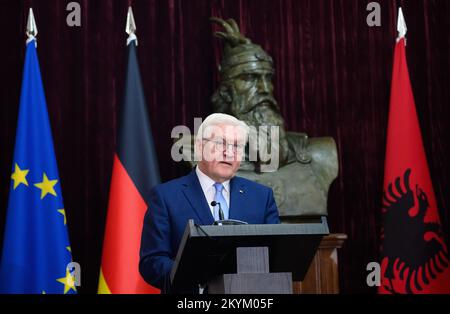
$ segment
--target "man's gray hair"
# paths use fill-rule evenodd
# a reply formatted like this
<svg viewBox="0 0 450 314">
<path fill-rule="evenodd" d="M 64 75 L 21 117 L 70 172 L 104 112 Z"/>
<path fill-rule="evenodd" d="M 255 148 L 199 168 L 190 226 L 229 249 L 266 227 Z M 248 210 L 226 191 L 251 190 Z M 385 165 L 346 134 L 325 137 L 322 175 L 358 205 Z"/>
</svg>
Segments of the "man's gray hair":
<svg viewBox="0 0 450 314">
<path fill-rule="evenodd" d="M 239 130 L 242 130 L 244 137 L 246 143 L 249 135 L 249 127 L 245 122 L 240 120 L 233 116 L 227 114 L 219 113 L 213 113 L 206 118 L 202 123 L 198 129 L 196 137 L 196 141 L 202 141 L 202 140 L 207 132 L 212 129 L 212 127 L 221 125 L 230 126 L 234 126 L 239 128 Z"/>
</svg>

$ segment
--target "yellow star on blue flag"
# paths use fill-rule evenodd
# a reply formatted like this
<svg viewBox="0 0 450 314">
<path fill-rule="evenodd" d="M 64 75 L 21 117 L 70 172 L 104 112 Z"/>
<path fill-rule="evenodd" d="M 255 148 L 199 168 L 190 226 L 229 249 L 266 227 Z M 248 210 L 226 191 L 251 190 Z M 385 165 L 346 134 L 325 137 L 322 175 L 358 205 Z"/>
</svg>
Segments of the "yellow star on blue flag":
<svg viewBox="0 0 450 314">
<path fill-rule="evenodd" d="M 57 193 L 55 191 L 54 186 L 57 184 L 58 180 L 49 180 L 47 176 L 44 171 L 42 182 L 38 183 L 35 184 L 36 187 L 41 190 L 41 199 L 42 199 L 48 194 L 50 194 L 54 196 L 57 196 Z"/>
<path fill-rule="evenodd" d="M 15 164 L 15 170 L 13 174 L 12 173 L 11 178 L 14 182 L 14 190 L 21 184 L 25 184 L 23 185 L 28 186 L 28 182 L 26 178 L 29 172 L 29 170 L 25 170 L 20 169 L 19 165 Z"/>
<path fill-rule="evenodd" d="M 73 275 L 67 270 L 66 269 L 66 273 L 65 277 L 60 278 L 56 280 L 58 282 L 64 285 L 64 294 L 66 294 L 71 290 L 73 290 L 75 292 L 76 292 L 75 283 L 75 279 Z"/>
</svg>

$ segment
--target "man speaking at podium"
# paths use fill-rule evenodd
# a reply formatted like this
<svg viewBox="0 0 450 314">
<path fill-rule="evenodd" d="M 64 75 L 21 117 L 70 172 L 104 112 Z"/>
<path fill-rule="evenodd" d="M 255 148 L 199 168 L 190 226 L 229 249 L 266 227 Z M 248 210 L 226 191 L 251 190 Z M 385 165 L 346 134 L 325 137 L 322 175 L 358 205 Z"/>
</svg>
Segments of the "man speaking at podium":
<svg viewBox="0 0 450 314">
<path fill-rule="evenodd" d="M 188 220 L 192 218 L 197 225 L 212 225 L 216 221 L 231 219 L 243 221 L 252 224 L 276 224 L 280 222 L 277 208 L 272 189 L 257 183 L 235 176 L 245 152 L 245 148 L 249 135 L 249 128 L 245 123 L 229 115 L 216 113 L 207 117 L 200 126 L 195 139 L 195 148 L 196 156 L 199 160 L 198 164 L 192 172 L 186 176 L 173 180 L 157 186 L 152 190 L 148 201 L 149 207 L 145 216 L 141 241 L 139 270 L 146 282 L 160 289 L 165 293 L 179 291 L 170 291 L 170 272 Z M 193 287 L 192 293 L 198 293 L 198 288 Z"/>
</svg>

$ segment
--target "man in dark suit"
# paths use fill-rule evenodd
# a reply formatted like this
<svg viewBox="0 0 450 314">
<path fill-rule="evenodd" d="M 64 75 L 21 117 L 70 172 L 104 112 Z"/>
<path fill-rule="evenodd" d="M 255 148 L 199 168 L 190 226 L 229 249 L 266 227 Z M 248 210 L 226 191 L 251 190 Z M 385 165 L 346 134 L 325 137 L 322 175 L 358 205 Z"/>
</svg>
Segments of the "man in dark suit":
<svg viewBox="0 0 450 314">
<path fill-rule="evenodd" d="M 235 176 L 244 155 L 245 145 L 248 139 L 248 128 L 246 124 L 232 116 L 224 114 L 212 114 L 202 123 L 197 134 L 195 142 L 196 155 L 200 160 L 196 168 L 188 175 L 157 186 L 152 191 L 148 201 L 149 207 L 145 216 L 141 242 L 139 270 L 144 279 L 150 284 L 160 289 L 164 292 L 170 292 L 170 273 L 184 230 L 189 219 L 200 225 L 210 225 L 221 218 L 241 220 L 251 224 L 274 224 L 279 223 L 278 210 L 271 189 L 267 187 L 240 177 Z M 213 201 L 220 204 L 220 213 L 219 206 L 212 206 Z"/>
</svg>

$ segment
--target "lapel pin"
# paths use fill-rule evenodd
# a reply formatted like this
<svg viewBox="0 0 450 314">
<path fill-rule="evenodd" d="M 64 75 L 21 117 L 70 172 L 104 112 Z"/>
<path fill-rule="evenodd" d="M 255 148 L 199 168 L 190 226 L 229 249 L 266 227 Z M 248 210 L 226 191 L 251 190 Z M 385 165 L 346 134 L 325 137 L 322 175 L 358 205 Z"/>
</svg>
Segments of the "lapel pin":
<svg viewBox="0 0 450 314">
<path fill-rule="evenodd" d="M 239 190 L 240 193 L 243 194 L 244 194 L 244 191 L 243 190 Z"/>
</svg>

